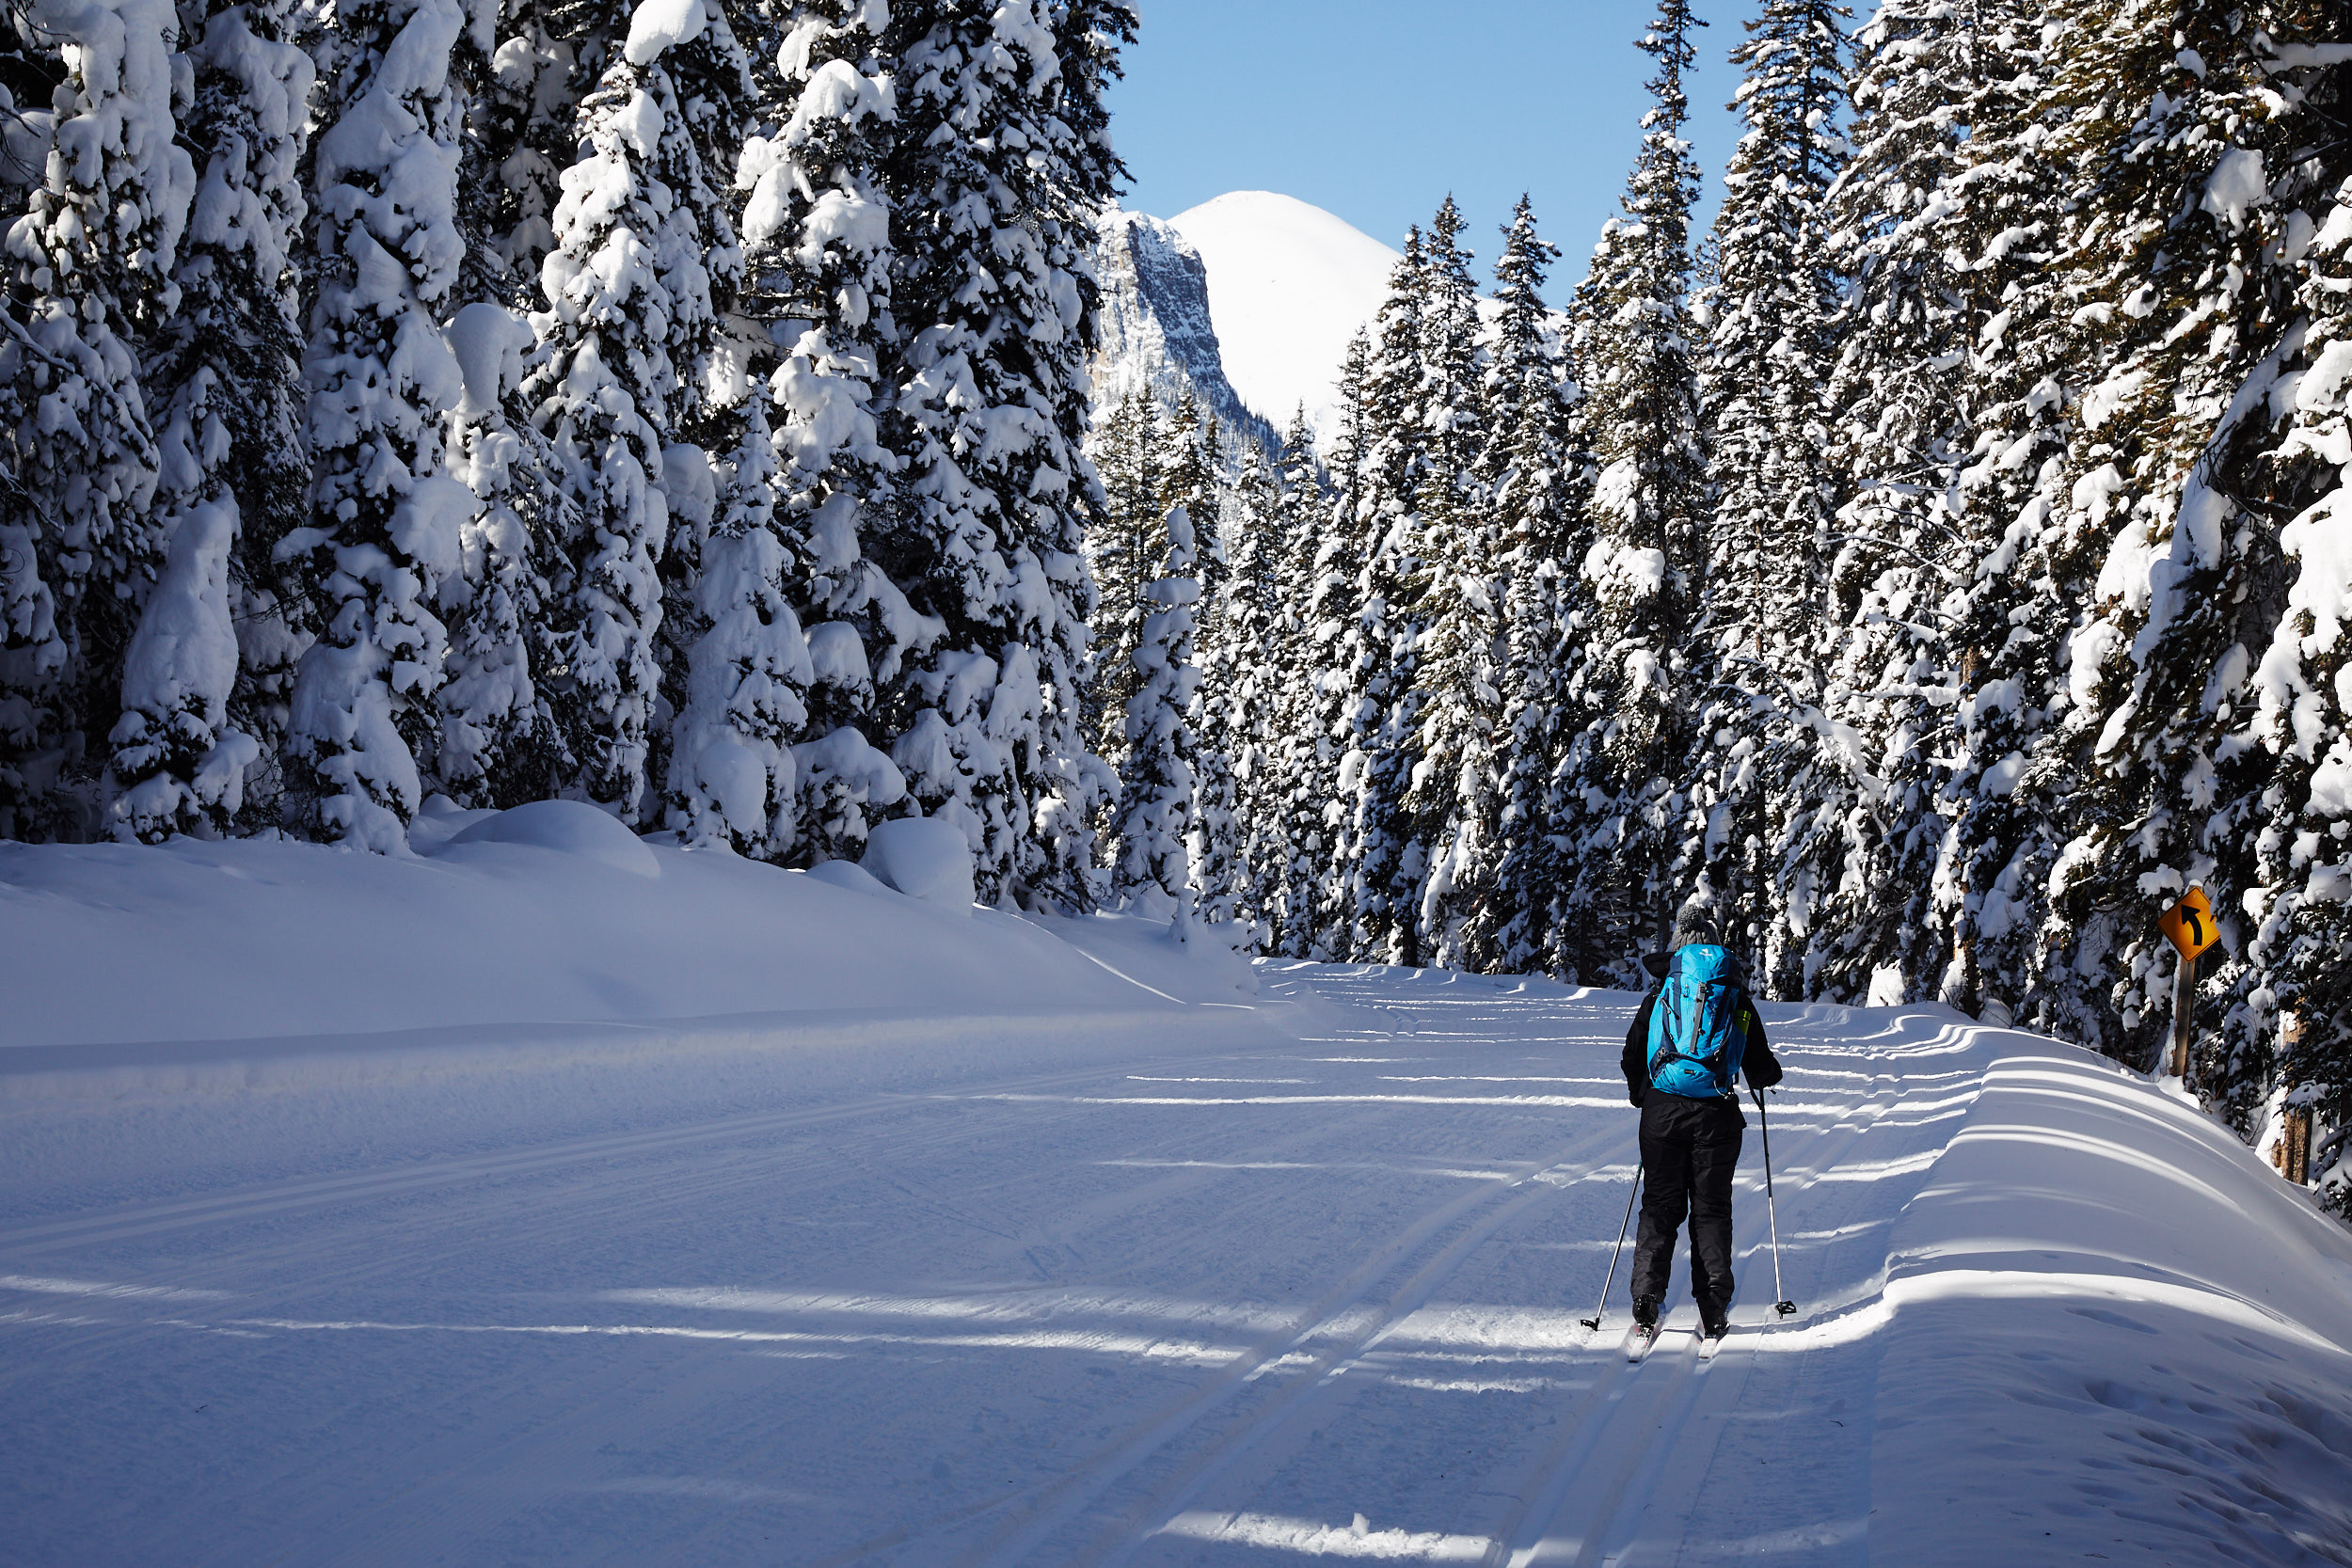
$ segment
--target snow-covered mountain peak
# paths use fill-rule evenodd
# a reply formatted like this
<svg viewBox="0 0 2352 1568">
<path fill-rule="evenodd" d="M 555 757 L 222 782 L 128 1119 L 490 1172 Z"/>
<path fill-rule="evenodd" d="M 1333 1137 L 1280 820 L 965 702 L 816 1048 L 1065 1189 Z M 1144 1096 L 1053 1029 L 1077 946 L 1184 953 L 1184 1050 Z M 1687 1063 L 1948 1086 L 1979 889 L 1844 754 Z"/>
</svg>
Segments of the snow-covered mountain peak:
<svg viewBox="0 0 2352 1568">
<path fill-rule="evenodd" d="M 1399 254 L 1329 213 L 1291 197 L 1266 191 L 1241 191 L 1215 198 L 1168 221 L 1206 262 L 1210 309 L 1226 374 L 1246 404 L 1280 430 L 1303 404 L 1320 444 L 1336 429 L 1336 381 L 1349 338 L 1376 315 Z"/>
</svg>

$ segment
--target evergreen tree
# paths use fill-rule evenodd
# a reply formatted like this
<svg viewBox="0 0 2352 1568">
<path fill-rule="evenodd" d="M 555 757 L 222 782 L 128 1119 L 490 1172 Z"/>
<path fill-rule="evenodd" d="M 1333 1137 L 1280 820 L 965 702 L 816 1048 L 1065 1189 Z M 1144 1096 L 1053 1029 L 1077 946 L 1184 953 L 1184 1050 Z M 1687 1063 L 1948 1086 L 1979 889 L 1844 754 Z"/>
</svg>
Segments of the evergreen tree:
<svg viewBox="0 0 2352 1568">
<path fill-rule="evenodd" d="M 523 310 L 541 305 L 537 283 L 544 259 L 558 244 L 552 218 L 562 197 L 561 176 L 577 150 L 576 114 L 579 103 L 601 71 L 615 19 L 592 12 L 579 0 L 503 0 L 497 10 L 498 41 L 469 125 L 474 143 L 461 175 L 461 201 L 475 234 L 469 262 L 482 276 L 475 290 Z"/>
<path fill-rule="evenodd" d="M 1172 507 L 1183 506 L 1195 523 L 1196 554 L 1202 589 L 1198 634 L 1204 639 L 1213 635 L 1216 602 L 1225 580 L 1225 561 L 1220 518 L 1226 486 L 1222 482 L 1217 424 L 1214 418 L 1205 416 L 1189 386 L 1180 397 L 1176 411 L 1160 436 L 1161 476 L 1154 518 L 1161 518 Z M 1166 546 L 1154 524 L 1153 544 L 1162 550 Z M 1156 564 L 1156 552 L 1148 561 Z"/>
<path fill-rule="evenodd" d="M 544 354 L 529 388 L 556 443 L 564 488 L 579 509 L 578 531 L 562 546 L 567 568 L 556 587 L 555 713 L 581 769 L 580 788 L 626 822 L 638 821 L 647 781 L 660 673 L 658 652 L 664 596 L 658 564 L 670 537 L 674 498 L 708 516 L 710 474 L 700 454 L 669 439 L 698 414 L 716 324 L 711 261 L 731 262 L 733 242 L 679 89 L 678 71 L 699 85 L 725 81 L 730 59 L 740 81 L 739 51 L 721 16 L 641 4 L 580 109 L 580 154 L 564 172 L 553 225 L 557 240 L 541 271 L 548 309 L 532 319 Z"/>
<path fill-rule="evenodd" d="M 2153 1053 L 2167 1023 L 2173 960 L 2152 928 L 2162 905 L 2195 882 L 2233 919 L 2265 875 L 2255 863 L 2272 753 L 2247 742 L 2248 675 L 2275 629 L 2289 576 L 2279 530 L 2295 510 L 2272 497 L 2270 388 L 2295 373 L 2305 307 L 2283 254 L 2340 178 L 2342 123 L 2325 71 L 2294 69 L 2280 49 L 2341 36 L 2341 17 L 2326 7 L 2183 5 L 2074 14 L 2058 39 L 2066 62 L 2046 97 L 2068 119 L 2054 142 L 2083 184 L 2066 283 L 2077 328 L 2068 351 L 2088 364 L 2080 432 L 2067 454 L 2064 536 L 2086 609 L 2054 681 L 2069 711 L 2038 749 L 2035 771 L 2062 781 L 2071 827 L 2043 937 L 2050 985 L 2035 1009 L 2048 1026 L 2138 1061 Z"/>
<path fill-rule="evenodd" d="M 455 215 L 461 98 L 450 69 L 466 20 L 456 0 L 366 0 L 340 8 L 319 46 L 323 119 L 313 154 L 308 431 L 313 465 L 310 524 L 280 546 L 301 559 L 321 631 L 298 666 L 285 747 L 292 820 L 307 832 L 384 852 L 399 850 L 421 793 L 418 756 L 433 752 L 434 698 L 443 675 L 448 638 L 432 607 L 442 580 L 460 566 L 461 531 L 474 510 L 471 493 L 445 472 L 439 413 L 461 401 L 463 377 L 437 320 L 455 287 L 466 248 Z"/>
<path fill-rule="evenodd" d="M 1135 25 L 1132 9 L 1112 0 L 1078 0 L 1041 18 L 1033 1 L 934 0 L 893 8 L 889 50 L 900 62 L 898 135 L 882 184 L 893 209 L 894 314 L 911 325 L 888 372 L 898 393 L 883 442 L 904 464 L 901 508 L 873 551 L 917 609 L 946 624 L 939 646 L 902 673 L 883 701 L 898 730 L 893 754 L 925 811 L 958 822 L 975 850 L 983 899 L 1018 895 L 1080 906 L 1091 898 L 1092 817 L 1111 776 L 1085 741 L 1078 690 L 1095 594 L 1083 560 L 1083 521 L 1103 504 L 1098 482 L 1081 449 L 1098 293 L 1089 267 L 1096 217 L 1119 175 L 1100 96 Z"/>
<path fill-rule="evenodd" d="M 2059 286 L 2052 264 L 2065 242 L 2063 213 L 2052 191 L 2046 152 L 2056 116 L 2035 100 L 2052 46 L 2029 7 L 1980 4 L 1973 16 L 1963 109 L 1971 129 L 1931 233 L 1952 267 L 1966 357 L 1959 369 L 1969 448 L 1952 476 L 1946 505 L 1958 538 L 1947 559 L 1960 573 L 1938 607 L 1943 681 L 1954 689 L 1952 768 L 1944 788 L 1950 825 L 1931 888 L 1932 938 L 1943 968 L 1933 993 L 1951 1006 L 2001 1022 L 2040 993 L 2043 896 L 2065 838 L 2062 821 L 2073 780 L 2026 767 L 2051 712 L 2046 697 L 2079 595 L 2079 567 L 2049 548 L 2073 406 L 2068 321 L 2077 302 Z"/>
<path fill-rule="evenodd" d="M 1104 420 L 1094 447 L 1105 499 L 1099 522 L 1088 531 L 1088 556 L 1099 595 L 1093 629 L 1094 678 L 1089 681 L 1086 694 L 1097 752 L 1115 768 L 1122 765 L 1125 749 L 1125 703 L 1135 690 L 1134 650 L 1138 644 L 1146 603 L 1144 594 L 1166 551 L 1162 498 L 1166 493 L 1162 432 L 1156 407 L 1148 391 L 1132 388 Z"/>
<path fill-rule="evenodd" d="M 1771 0 L 1730 58 L 1744 73 L 1734 105 L 1746 126 L 1724 172 L 1725 197 L 1712 233 L 1716 277 L 1703 296 L 1708 332 L 1703 379 L 1713 436 L 1708 459 L 1716 509 L 1709 549 L 1710 601 L 1704 613 L 1715 682 L 1699 731 L 1708 736 L 1706 786 L 1711 799 L 1706 842 L 1710 881 L 1748 927 L 1735 934 L 1757 979 L 1795 994 L 1802 990 L 1782 904 L 1783 871 L 1772 852 L 1787 832 L 1795 777 L 1818 738 L 1799 714 L 1820 704 L 1826 550 L 1835 494 L 1827 466 L 1828 413 L 1821 400 L 1834 353 L 1829 323 L 1838 305 L 1839 281 L 1827 261 L 1823 222 L 1826 195 L 1843 162 L 1844 8 L 1822 0 Z"/>
<path fill-rule="evenodd" d="M 1123 897 L 1173 904 L 1174 928 L 1182 936 L 1190 930 L 1194 895 L 1186 844 L 1193 832 L 1195 741 L 1188 721 L 1200 674 L 1193 663 L 1194 605 L 1200 596 L 1194 533 L 1185 511 L 1172 508 L 1164 524 L 1169 545 L 1161 574 L 1146 590 L 1151 610 L 1134 657 L 1140 680 L 1127 708 L 1128 762 L 1113 828 L 1113 891 Z"/>
<path fill-rule="evenodd" d="M 20 8 L 24 32 L 61 54 L 47 169 L 8 232 L 8 341 L 0 347 L 0 404 L 10 483 L 0 515 L 0 832 L 23 838 L 85 838 L 96 825 L 97 784 L 120 700 L 122 666 L 143 602 L 163 561 L 164 540 L 152 510 L 160 458 L 138 366 L 142 336 L 178 308 L 174 260 L 187 216 L 194 174 L 188 154 L 176 145 L 168 40 L 178 28 L 166 0 L 33 0 Z M 157 748 L 186 750 L 218 726 L 227 692 L 170 688 L 138 694 L 164 711 L 132 717 L 137 734 L 193 724 L 199 736 L 152 736 Z"/>
<path fill-rule="evenodd" d="M 1416 933 L 1407 959 L 1460 968 L 1466 961 L 1469 924 L 1492 895 L 1498 847 L 1491 833 L 1499 811 L 1496 740 L 1502 706 L 1497 652 L 1502 627 L 1494 541 L 1479 469 L 1487 418 L 1477 300 L 1458 210 L 1449 197 L 1433 221 L 1425 273 L 1419 424 L 1428 439 L 1424 466 L 1415 493 L 1411 707 L 1398 718 L 1405 761 L 1402 804 L 1413 832 L 1394 892 Z"/>
<path fill-rule="evenodd" d="M 739 849 L 797 859 L 852 858 L 862 850 L 872 812 L 894 806 L 905 793 L 897 767 L 872 745 L 876 676 L 895 678 L 911 652 L 937 634 L 865 553 L 862 536 L 890 511 L 889 457 L 879 440 L 880 361 L 890 294 L 889 210 L 877 183 L 892 112 L 878 18 L 863 4 L 769 7 L 765 28 L 779 36 L 760 134 L 746 138 L 734 184 L 747 195 L 741 225 L 748 280 L 739 308 L 765 328 L 753 342 L 748 406 L 739 445 L 721 467 L 721 515 L 704 550 L 687 701 L 676 721 L 669 819 L 683 833 L 707 837 L 723 818 Z M 735 772 L 749 782 L 743 749 L 761 758 L 768 797 L 747 821 L 722 806 L 716 784 Z M 771 436 L 768 408 L 783 422 Z"/>
<path fill-rule="evenodd" d="M 171 542 L 164 576 L 147 605 L 123 673 L 123 715 L 112 733 L 116 833 L 152 839 L 177 830 L 221 833 L 244 816 L 252 764 L 278 753 L 306 608 L 275 558 L 275 546 L 305 522 L 309 468 L 301 439 L 301 344 L 296 324 L 295 258 L 307 210 L 298 171 L 314 67 L 292 42 L 293 0 L 213 8 L 185 52 L 194 88 L 181 125 L 189 145 L 207 150 L 175 276 L 180 309 L 155 324 L 142 372 L 162 459 L 155 505 Z"/>
<path fill-rule="evenodd" d="M 1409 232 L 1378 318 L 1377 345 L 1362 376 L 1361 443 L 1352 524 L 1359 542 L 1353 621 L 1342 637 L 1340 664 L 1346 693 L 1338 785 L 1343 816 L 1327 892 L 1334 953 L 1366 962 L 1409 962 L 1418 937 L 1412 894 L 1422 861 L 1404 799 L 1415 755 L 1411 583 L 1418 566 L 1414 509 L 1426 462 L 1425 433 L 1421 427 L 1428 252 L 1427 237 L 1417 227 Z"/>
<path fill-rule="evenodd" d="M 1482 831 L 1496 858 L 1492 889 L 1469 923 L 1467 958 L 1479 968 L 1507 972 L 1563 968 L 1567 960 L 1562 941 L 1568 929 L 1562 895 L 1574 881 L 1560 829 L 1574 816 L 1567 801 L 1553 799 L 1553 777 L 1565 740 L 1578 724 L 1568 700 L 1584 607 L 1576 567 L 1590 541 L 1583 536 L 1592 464 L 1579 447 L 1573 382 L 1540 293 L 1556 248 L 1538 237 L 1531 204 L 1521 198 L 1497 266 L 1499 313 L 1488 377 L 1488 439 L 1480 460 L 1481 487 L 1492 515 L 1502 587 L 1495 783 L 1486 793 Z"/>
<path fill-rule="evenodd" d="M 1662 944 L 1684 878 L 1685 773 L 1694 739 L 1690 721 L 1695 679 L 1689 639 L 1705 585 L 1706 483 L 1692 327 L 1685 306 L 1691 269 L 1688 229 L 1698 179 L 1681 133 L 1688 106 L 1681 78 L 1694 57 L 1688 35 L 1697 22 L 1683 0 L 1665 0 L 1641 45 L 1658 63 L 1642 149 L 1629 183 L 1622 218 L 1612 219 L 1595 254 L 1586 309 L 1592 322 L 1594 427 L 1600 469 L 1594 502 L 1597 534 L 1581 567 L 1595 597 L 1591 653 L 1576 695 L 1597 715 L 1577 752 L 1571 790 L 1604 800 L 1579 847 L 1578 907 L 1618 973 L 1630 980 L 1640 952 Z"/>
<path fill-rule="evenodd" d="M 1337 698 L 1329 686 L 1328 653 L 1342 625 L 1338 610 L 1351 580 L 1340 563 L 1348 546 L 1327 528 L 1336 505 L 1325 486 L 1303 407 L 1296 411 L 1283 448 L 1276 529 L 1284 545 L 1276 560 L 1277 658 L 1273 682 L 1279 751 L 1267 763 L 1274 773 L 1257 798 L 1265 816 L 1250 824 L 1253 875 L 1259 878 L 1268 951 L 1302 958 L 1316 951 L 1319 940 L 1319 896 L 1336 799 L 1337 754 L 1332 741 Z M 1357 339 L 1343 376 L 1343 407 L 1352 402 L 1343 389 L 1360 384 L 1363 339 Z"/>
<path fill-rule="evenodd" d="M 520 396 L 536 340 L 528 321 L 495 300 L 476 300 L 457 311 L 449 332 L 463 372 L 465 397 L 449 420 L 450 472 L 475 497 L 475 510 L 460 532 L 459 569 L 443 578 L 435 610 L 449 631 L 446 679 L 437 695 L 438 743 L 429 772 L 430 786 L 463 807 L 498 808 L 550 797 L 568 783 L 574 769 L 533 670 L 546 664 L 548 580 L 563 571 L 556 546 L 578 527 L 578 503 L 544 482 L 554 467 L 555 447 L 532 423 Z"/>
<path fill-rule="evenodd" d="M 1285 639 L 1280 578 L 1291 545 L 1279 481 L 1254 445 L 1245 448 L 1230 508 L 1232 555 L 1217 611 L 1196 635 L 1203 648 L 1200 692 L 1192 721 L 1199 746 L 1198 788 L 1192 846 L 1193 874 L 1204 920 L 1239 920 L 1264 940 L 1282 903 L 1279 890 L 1285 881 L 1283 732 Z"/>
<path fill-rule="evenodd" d="M 2266 465 L 2270 500 L 2303 507 L 2280 531 L 2280 546 L 2295 573 L 2281 618 L 2249 683 L 2250 756 L 2269 765 L 2243 908 L 2249 919 L 2224 1029 L 2198 1064 L 2198 1080 L 2254 1142 L 2275 1134 L 2279 1115 L 2292 1108 L 2314 1117 L 2311 1173 L 2331 1208 L 2352 1219 L 2352 1170 L 2344 1130 L 2352 1126 L 2352 560 L 2338 544 L 2352 517 L 2352 176 L 2338 182 L 2331 202 L 2313 202 L 2307 250 L 2287 264 L 2299 267 L 2303 375 L 2295 385 L 2293 414 Z M 2348 105 L 2340 88 L 2319 97 L 2340 125 Z"/>
<path fill-rule="evenodd" d="M 1841 498 L 1826 559 L 1825 612 L 1832 625 L 1816 702 L 1790 704 L 1814 743 L 1798 745 L 1780 792 L 1779 899 L 1763 949 L 1780 993 L 1885 1002 L 1931 993 L 1943 972 L 1930 937 L 1929 892 L 1944 840 L 1942 755 L 1931 740 L 1947 726 L 1951 692 L 1941 618 L 1960 553 L 1947 502 L 1954 474 L 1970 443 L 1961 383 L 1968 339 L 1952 262 L 1929 236 L 1958 167 L 1965 86 L 1979 77 L 1966 19 L 1945 6 L 1888 0 L 1856 37 L 1851 157 L 1825 198 L 1830 263 L 1852 284 L 1836 325 L 1842 346 L 1829 377 L 1831 483 Z"/>
</svg>

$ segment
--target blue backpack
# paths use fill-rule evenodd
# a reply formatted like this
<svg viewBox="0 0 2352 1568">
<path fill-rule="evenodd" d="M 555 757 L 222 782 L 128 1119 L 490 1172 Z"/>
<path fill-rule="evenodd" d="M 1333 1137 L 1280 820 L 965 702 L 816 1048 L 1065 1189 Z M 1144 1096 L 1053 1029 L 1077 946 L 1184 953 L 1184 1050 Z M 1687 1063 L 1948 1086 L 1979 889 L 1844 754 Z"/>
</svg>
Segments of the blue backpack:
<svg viewBox="0 0 2352 1568">
<path fill-rule="evenodd" d="M 1647 1045 L 1647 1061 L 1652 1086 L 1665 1092 L 1700 1100 L 1732 1097 L 1748 1037 L 1745 1023 L 1753 1015 L 1738 961 L 1721 945 L 1693 943 L 1676 950 L 1652 1010 Z"/>
</svg>

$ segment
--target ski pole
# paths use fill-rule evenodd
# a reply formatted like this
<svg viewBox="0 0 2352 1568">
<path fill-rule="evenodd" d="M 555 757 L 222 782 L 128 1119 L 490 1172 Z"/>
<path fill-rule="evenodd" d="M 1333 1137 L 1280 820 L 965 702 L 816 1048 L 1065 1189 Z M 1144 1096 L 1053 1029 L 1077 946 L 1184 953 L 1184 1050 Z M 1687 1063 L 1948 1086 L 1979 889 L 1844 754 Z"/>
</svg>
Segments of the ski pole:
<svg viewBox="0 0 2352 1568">
<path fill-rule="evenodd" d="M 1792 1300 L 1787 1299 L 1781 1275 L 1780 1250 L 1777 1234 L 1776 1209 L 1773 1194 L 1769 1141 L 1769 1120 L 1761 1092 L 1752 1087 L 1751 1091 L 1758 1108 L 1767 1179 L 1768 1212 L 1770 1219 L 1775 1282 L 1775 1312 L 1783 1317 L 1795 1313 L 1796 1306 Z"/>
<path fill-rule="evenodd" d="M 1637 1161 L 1636 1171 L 1619 1237 L 1613 1252 L 1611 1263 L 1596 1313 L 1593 1317 L 1580 1320 L 1581 1325 L 1597 1333 L 1604 1313 L 1607 1296 L 1613 1282 L 1613 1273 L 1628 1231 L 1635 1198 L 1639 1193 L 1643 1172 L 1643 1165 Z"/>
</svg>

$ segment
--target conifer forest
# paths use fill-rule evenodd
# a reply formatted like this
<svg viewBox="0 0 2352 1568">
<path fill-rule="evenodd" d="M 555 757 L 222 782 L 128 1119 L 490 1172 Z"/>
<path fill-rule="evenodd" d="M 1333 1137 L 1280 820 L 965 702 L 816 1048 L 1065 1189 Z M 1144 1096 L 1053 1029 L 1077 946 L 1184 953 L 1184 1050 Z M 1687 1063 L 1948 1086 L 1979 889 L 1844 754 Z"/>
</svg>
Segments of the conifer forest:
<svg viewBox="0 0 2352 1568">
<path fill-rule="evenodd" d="M 593 800 L 637 832 L 796 867 L 857 857 L 872 823 L 918 813 L 962 828 L 983 902 L 1071 911 L 1124 904 L 1268 954 L 1632 985 L 1687 902 L 1709 904 L 1769 999 L 1947 1006 L 2148 1063 L 2169 1030 L 2175 960 L 2155 918 L 2201 886 L 2225 935 L 2198 973 L 2192 1086 L 2249 1135 L 2291 1105 L 2352 1128 L 2352 20 L 2340 0 L 1766 0 L 1747 22 L 1658 0 L 1639 155 L 1578 284 L 1525 202 L 1488 250 L 1450 199 L 1417 231 L 1343 368 L 1340 426 L 1318 442 L 1302 413 L 1276 450 L 1142 395 L 1096 407 L 1097 223 L 1123 186 L 1104 95 L 1140 23 L 1120 0 L 10 0 L 0 101 L 8 310 L 0 356 L 0 837 L 53 844 L 278 834 L 396 855 L 423 804 Z M 1743 129 L 1708 232 L 1685 119 L 1700 52 L 1732 62 Z"/>
</svg>

